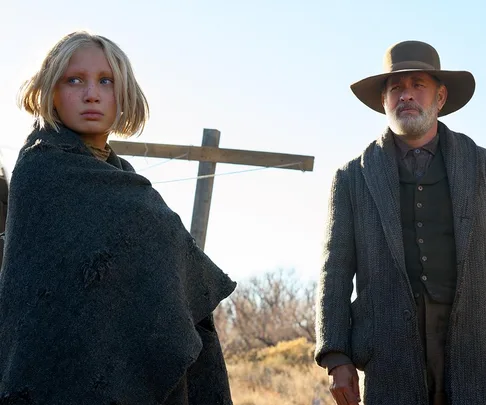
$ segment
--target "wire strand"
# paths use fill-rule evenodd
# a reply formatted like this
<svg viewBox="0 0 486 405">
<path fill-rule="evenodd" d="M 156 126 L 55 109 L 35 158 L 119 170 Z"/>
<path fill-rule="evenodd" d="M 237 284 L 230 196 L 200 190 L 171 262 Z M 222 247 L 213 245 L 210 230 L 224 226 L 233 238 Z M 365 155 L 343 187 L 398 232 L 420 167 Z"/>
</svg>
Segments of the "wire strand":
<svg viewBox="0 0 486 405">
<path fill-rule="evenodd" d="M 187 152 L 183 154 L 182 155 L 167 159 L 161 162 L 156 163 L 147 167 L 145 167 L 139 170 L 136 171 L 139 172 L 140 172 L 148 170 L 156 167 L 161 166 L 172 161 L 176 159 L 181 159 L 185 157 L 190 153 L 188 152 Z"/>
<path fill-rule="evenodd" d="M 265 167 L 261 167 L 253 169 L 249 169 L 237 171 L 206 175 L 199 176 L 187 178 L 174 179 L 165 181 L 153 182 L 152 185 L 172 183 L 192 180 L 196 180 L 215 177 L 230 175 L 245 173 L 264 170 L 274 168 L 282 168 L 294 166 L 299 165 L 302 172 L 305 172 L 302 165 L 302 162 L 296 162 L 274 166 Z"/>
</svg>

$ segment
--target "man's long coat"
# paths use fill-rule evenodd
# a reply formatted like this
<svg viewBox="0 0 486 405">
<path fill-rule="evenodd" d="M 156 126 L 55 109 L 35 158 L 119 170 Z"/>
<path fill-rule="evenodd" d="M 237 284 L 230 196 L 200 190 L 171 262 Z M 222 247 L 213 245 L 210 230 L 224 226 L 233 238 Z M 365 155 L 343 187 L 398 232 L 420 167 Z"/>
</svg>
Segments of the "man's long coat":
<svg viewBox="0 0 486 405">
<path fill-rule="evenodd" d="M 363 154 L 337 171 L 332 186 L 322 274 L 319 286 L 317 312 L 317 338 L 316 359 L 329 352 L 336 351 L 346 353 L 360 370 L 365 371 L 365 405 L 428 405 L 425 364 L 418 329 L 416 307 L 406 270 L 401 226 L 399 177 L 392 133 L 388 130 L 381 138 L 370 144 Z M 467 136 L 451 131 L 440 122 L 440 145 L 446 166 L 453 207 L 455 240 L 457 249 L 457 285 L 446 346 L 446 361 L 445 380 L 448 397 L 453 405 L 465 405 L 486 403 L 486 150 L 479 147 Z M 357 299 L 350 304 L 354 275 L 356 275 Z"/>
</svg>

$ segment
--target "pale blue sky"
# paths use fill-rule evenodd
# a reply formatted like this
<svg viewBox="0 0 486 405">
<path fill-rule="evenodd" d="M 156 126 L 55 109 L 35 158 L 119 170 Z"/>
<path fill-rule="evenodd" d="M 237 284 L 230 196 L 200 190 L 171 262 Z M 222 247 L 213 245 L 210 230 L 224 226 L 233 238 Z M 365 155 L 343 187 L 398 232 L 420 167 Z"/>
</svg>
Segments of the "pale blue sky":
<svg viewBox="0 0 486 405">
<path fill-rule="evenodd" d="M 352 82 L 380 72 L 383 53 L 389 45 L 402 40 L 415 39 L 429 42 L 439 51 L 444 69 L 468 69 L 477 77 L 476 95 L 464 109 L 442 120 L 453 129 L 466 133 L 482 146 L 486 145 L 482 119 L 486 98 L 485 47 L 486 29 L 484 24 L 485 6 L 478 1 L 383 2 L 254 0 L 244 1 L 164 1 L 86 1 L 76 3 L 57 0 L 0 0 L 0 119 L 2 123 L 0 147 L 7 170 L 12 169 L 18 149 L 29 131 L 31 117 L 16 108 L 15 99 L 19 86 L 38 66 L 49 48 L 64 35 L 77 29 L 86 29 L 106 36 L 118 43 L 130 57 L 138 79 L 149 100 L 152 116 L 140 141 L 200 145 L 203 128 L 215 128 L 222 131 L 220 147 L 312 155 L 316 157 L 314 173 L 271 169 L 216 178 L 206 248 L 210 257 L 236 280 L 280 267 L 293 268 L 304 278 L 318 278 L 330 180 L 336 168 L 359 154 L 386 127 L 385 117 L 368 109 L 355 98 L 348 87 Z M 189 228 L 196 181 L 153 185 Z M 197 163 L 170 162 L 148 170 L 143 170 L 157 161 L 129 157 L 136 168 L 154 182 L 197 176 Z M 248 169 L 248 167 L 219 164 L 217 173 Z"/>
</svg>

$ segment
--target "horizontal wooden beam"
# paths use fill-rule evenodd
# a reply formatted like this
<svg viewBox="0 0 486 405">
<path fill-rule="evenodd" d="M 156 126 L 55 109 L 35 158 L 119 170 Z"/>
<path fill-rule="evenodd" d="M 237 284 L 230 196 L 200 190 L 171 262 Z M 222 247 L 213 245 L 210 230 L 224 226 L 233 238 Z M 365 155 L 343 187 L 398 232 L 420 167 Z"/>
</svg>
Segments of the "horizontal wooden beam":
<svg viewBox="0 0 486 405">
<path fill-rule="evenodd" d="M 231 149 L 226 149 L 215 147 L 205 147 L 161 144 L 119 141 L 110 141 L 108 145 L 119 155 L 140 156 L 187 160 L 205 162 L 224 163 L 289 169 L 305 171 L 313 171 L 314 161 L 314 157 L 310 156 L 254 151 Z"/>
</svg>

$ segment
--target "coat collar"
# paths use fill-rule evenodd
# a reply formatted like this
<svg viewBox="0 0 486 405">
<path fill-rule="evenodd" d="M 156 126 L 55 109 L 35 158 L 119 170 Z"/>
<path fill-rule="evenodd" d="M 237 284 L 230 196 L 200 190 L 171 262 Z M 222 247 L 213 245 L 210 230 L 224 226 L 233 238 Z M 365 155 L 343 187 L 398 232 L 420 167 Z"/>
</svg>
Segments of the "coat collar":
<svg viewBox="0 0 486 405">
<path fill-rule="evenodd" d="M 59 131 L 49 126 L 41 129 L 37 122 L 32 132 L 27 138 L 22 148 L 21 152 L 37 143 L 44 143 L 58 148 L 66 152 L 93 156 L 93 154 L 82 140 L 78 134 L 70 129 L 62 125 L 59 126 Z M 110 154 L 106 162 L 119 169 L 125 170 L 124 165 L 122 161 L 110 147 Z"/>
<path fill-rule="evenodd" d="M 395 146 L 392 133 L 388 128 L 379 139 L 371 144 L 365 151 L 361 158 L 361 164 L 363 176 L 380 215 L 383 230 L 390 250 L 396 266 L 406 274 L 400 210 L 400 195 L 398 166 Z"/>
<path fill-rule="evenodd" d="M 454 225 L 458 264 L 462 265 L 468 252 L 469 242 L 471 236 L 473 216 L 476 210 L 478 167 L 478 148 L 474 141 L 468 137 L 462 134 L 456 133 L 450 130 L 443 124 L 441 124 L 443 134 L 440 145 L 447 171 L 452 203 L 454 219 Z"/>
<path fill-rule="evenodd" d="M 361 157 L 361 167 L 365 181 L 378 210 L 387 242 L 397 267 L 406 274 L 400 210 L 400 198 L 399 177 L 396 151 L 392 131 L 388 128 L 379 139 L 368 147 Z M 468 250 L 473 215 L 475 208 L 477 172 L 477 158 L 478 149 L 474 141 L 462 134 L 456 133 L 448 129 L 443 123 L 439 122 L 440 147 L 446 167 L 453 209 L 455 238 L 457 251 L 458 271 L 460 271 Z"/>
</svg>

